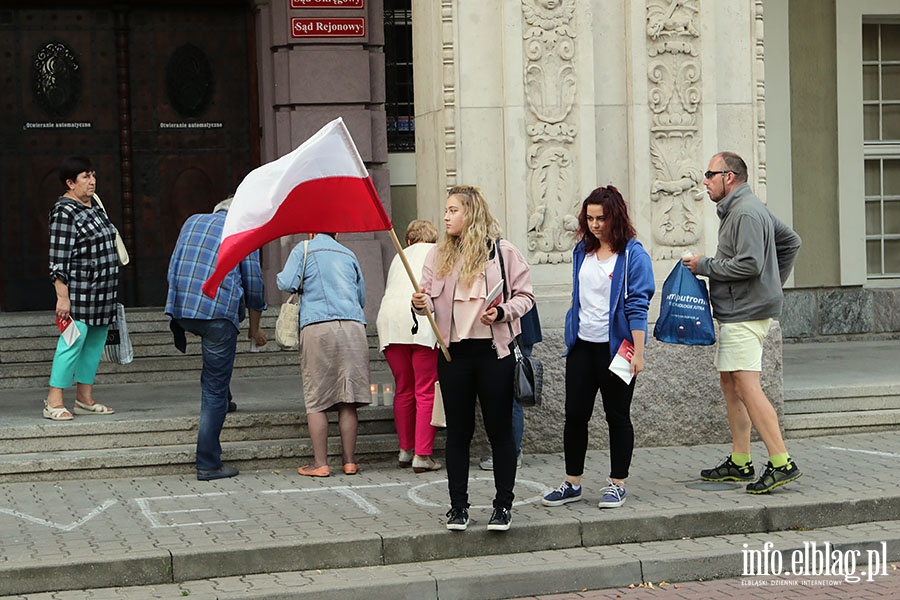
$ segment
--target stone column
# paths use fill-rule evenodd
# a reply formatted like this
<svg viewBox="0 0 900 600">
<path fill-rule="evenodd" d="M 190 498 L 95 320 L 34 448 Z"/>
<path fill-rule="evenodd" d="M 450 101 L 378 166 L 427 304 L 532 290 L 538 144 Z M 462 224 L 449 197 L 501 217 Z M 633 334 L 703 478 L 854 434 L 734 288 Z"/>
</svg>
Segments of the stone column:
<svg viewBox="0 0 900 600">
<path fill-rule="evenodd" d="M 383 0 L 366 0 L 363 9 L 327 9 L 307 10 L 291 9 L 289 0 L 257 0 L 257 48 L 262 136 L 261 157 L 263 163 L 271 161 L 293 150 L 326 123 L 339 116 L 343 118 L 370 173 L 380 196 L 390 213 L 390 190 L 387 163 L 386 119 L 383 105 L 385 96 Z M 366 320 L 373 323 L 384 291 L 385 265 L 394 251 L 386 234 L 341 234 L 339 241 L 354 251 L 361 263 L 367 286 Z M 291 18 L 335 18 L 365 18 L 365 37 L 292 37 Z M 306 236 L 291 236 L 267 245 L 263 254 L 265 279 L 270 302 L 282 302 L 274 280 L 295 243 Z"/>
</svg>

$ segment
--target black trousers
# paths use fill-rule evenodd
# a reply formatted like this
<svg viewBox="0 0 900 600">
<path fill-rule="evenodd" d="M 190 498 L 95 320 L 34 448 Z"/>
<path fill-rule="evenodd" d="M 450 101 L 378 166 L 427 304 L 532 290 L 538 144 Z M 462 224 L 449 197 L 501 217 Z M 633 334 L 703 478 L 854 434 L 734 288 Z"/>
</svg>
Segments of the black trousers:
<svg viewBox="0 0 900 600">
<path fill-rule="evenodd" d="M 467 489 L 470 461 L 470 445 L 474 433 L 476 397 L 480 403 L 485 429 L 492 448 L 493 472 L 496 494 L 493 507 L 512 508 L 516 470 L 516 452 L 512 430 L 513 376 L 515 358 L 511 355 L 499 360 L 491 339 L 474 339 L 451 343 L 448 349 L 453 360 L 448 363 L 440 353 L 438 363 L 438 372 L 446 418 L 446 463 L 451 507 L 465 508 L 469 506 Z"/>
<path fill-rule="evenodd" d="M 609 343 L 593 343 L 578 339 L 566 358 L 566 386 L 564 447 L 567 476 L 583 476 L 585 458 L 588 442 L 588 424 L 591 418 L 598 389 L 601 395 L 603 406 L 609 430 L 609 439 L 611 468 L 609 477 L 619 479 L 627 478 L 634 448 L 634 432 L 630 416 L 630 410 L 636 377 L 628 385 L 609 370 L 610 356 Z"/>
</svg>

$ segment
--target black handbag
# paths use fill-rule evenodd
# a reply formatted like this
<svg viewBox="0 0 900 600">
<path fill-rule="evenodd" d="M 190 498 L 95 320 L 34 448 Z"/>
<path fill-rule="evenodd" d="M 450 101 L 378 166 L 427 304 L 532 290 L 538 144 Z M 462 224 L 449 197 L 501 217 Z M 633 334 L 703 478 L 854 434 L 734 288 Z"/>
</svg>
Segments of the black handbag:
<svg viewBox="0 0 900 600">
<path fill-rule="evenodd" d="M 514 347 L 513 351 L 516 357 L 516 365 L 514 371 L 514 398 L 524 407 L 532 407 L 541 405 L 541 400 L 543 377 L 543 365 L 539 360 L 533 357 L 524 355 L 521 351 L 515 338 L 513 342 Z"/>
<path fill-rule="evenodd" d="M 507 322 L 512 339 L 511 349 L 515 357 L 516 362 L 513 379 L 514 397 L 523 407 L 532 407 L 541 405 L 541 400 L 543 377 L 543 365 L 538 359 L 531 356 L 526 356 L 522 353 L 517 339 L 513 334 L 511 323 Z M 504 280 L 503 287 L 503 297 L 505 302 L 507 298 L 506 288 L 507 284 L 504 263 L 498 238 L 495 244 L 500 266 L 501 276 Z"/>
</svg>

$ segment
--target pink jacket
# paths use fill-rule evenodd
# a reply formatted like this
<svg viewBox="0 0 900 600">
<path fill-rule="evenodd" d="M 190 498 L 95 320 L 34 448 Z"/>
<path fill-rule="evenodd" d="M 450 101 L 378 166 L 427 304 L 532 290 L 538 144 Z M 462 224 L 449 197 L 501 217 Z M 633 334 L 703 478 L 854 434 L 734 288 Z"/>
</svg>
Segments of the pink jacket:
<svg viewBox="0 0 900 600">
<path fill-rule="evenodd" d="M 534 305 L 534 298 L 530 268 L 524 257 L 515 246 L 504 239 L 500 240 L 500 250 L 503 256 L 506 279 L 506 290 L 507 300 L 500 304 L 504 314 L 503 318 L 494 322 L 491 327 L 498 359 L 509 355 L 511 342 L 510 329 L 507 323 L 511 323 L 514 336 L 522 332 L 519 319 Z M 454 292 L 459 275 L 459 264 L 448 276 L 436 277 L 434 273 L 434 265 L 437 247 L 431 249 L 425 260 L 420 287 L 429 297 L 429 307 L 433 312 L 437 326 L 445 343 L 449 343 Z M 501 279 L 500 262 L 495 254 L 485 265 L 486 284 L 489 290 Z M 425 314 L 424 311 L 415 311 L 419 314 Z"/>
</svg>

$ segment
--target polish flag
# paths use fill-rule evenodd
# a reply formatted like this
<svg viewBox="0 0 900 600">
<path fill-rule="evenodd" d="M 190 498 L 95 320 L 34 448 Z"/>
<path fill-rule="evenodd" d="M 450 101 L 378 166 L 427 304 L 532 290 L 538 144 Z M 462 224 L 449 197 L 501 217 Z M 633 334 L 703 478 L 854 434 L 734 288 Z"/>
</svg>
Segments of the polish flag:
<svg viewBox="0 0 900 600">
<path fill-rule="evenodd" d="M 215 270 L 202 287 L 204 294 L 214 297 L 224 277 L 247 256 L 267 243 L 283 236 L 301 233 L 332 233 L 392 230 L 392 225 L 343 120 L 338 118 L 326 125 L 294 151 L 249 173 L 238 187 L 227 215 Z"/>
</svg>

